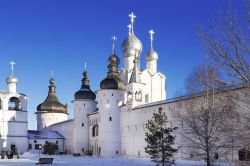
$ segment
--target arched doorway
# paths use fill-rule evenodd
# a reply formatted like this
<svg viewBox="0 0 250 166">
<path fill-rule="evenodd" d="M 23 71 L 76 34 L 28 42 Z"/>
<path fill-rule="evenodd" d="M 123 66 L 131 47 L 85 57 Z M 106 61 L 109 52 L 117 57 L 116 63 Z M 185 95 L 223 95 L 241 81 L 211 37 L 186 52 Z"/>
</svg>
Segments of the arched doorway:
<svg viewBox="0 0 250 166">
<path fill-rule="evenodd" d="M 16 97 L 11 97 L 9 100 L 8 105 L 8 109 L 11 110 L 21 111 L 21 104 L 20 100 Z"/>
</svg>

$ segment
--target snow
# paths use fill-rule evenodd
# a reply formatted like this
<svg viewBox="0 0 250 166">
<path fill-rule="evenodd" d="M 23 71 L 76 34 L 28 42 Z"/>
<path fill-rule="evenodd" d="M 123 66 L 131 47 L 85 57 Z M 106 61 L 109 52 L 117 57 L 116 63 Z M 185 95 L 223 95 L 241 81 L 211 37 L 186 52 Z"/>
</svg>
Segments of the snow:
<svg viewBox="0 0 250 166">
<path fill-rule="evenodd" d="M 42 154 L 41 153 L 40 157 L 52 157 L 54 158 L 53 163 L 51 166 L 64 166 L 68 165 L 73 166 L 80 166 L 84 165 L 93 166 L 153 166 L 156 164 L 152 163 L 149 159 L 144 159 L 120 157 L 113 158 L 95 157 L 81 157 L 83 156 L 78 157 L 74 157 L 71 155 L 52 155 L 50 156 Z M 34 166 L 37 161 L 38 161 L 39 155 L 40 154 L 29 153 L 31 152 L 27 152 L 22 155 L 17 160 L 15 155 L 14 158 L 9 160 L 7 159 L 0 160 L 0 165 L 3 166 Z M 186 161 L 182 160 L 180 161 L 176 161 L 176 165 L 174 166 L 203 166 L 205 162 L 190 161 Z M 231 166 L 228 164 L 217 164 L 220 166 Z"/>
</svg>

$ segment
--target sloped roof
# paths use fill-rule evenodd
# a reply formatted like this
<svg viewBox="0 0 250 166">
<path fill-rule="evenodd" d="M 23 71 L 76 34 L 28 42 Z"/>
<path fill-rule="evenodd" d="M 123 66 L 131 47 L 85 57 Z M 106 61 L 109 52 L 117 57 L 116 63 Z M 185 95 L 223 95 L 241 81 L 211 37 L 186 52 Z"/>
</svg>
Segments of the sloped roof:
<svg viewBox="0 0 250 166">
<path fill-rule="evenodd" d="M 31 139 L 64 139 L 64 137 L 62 135 L 55 131 L 42 131 L 32 130 L 28 130 L 28 138 Z"/>
</svg>

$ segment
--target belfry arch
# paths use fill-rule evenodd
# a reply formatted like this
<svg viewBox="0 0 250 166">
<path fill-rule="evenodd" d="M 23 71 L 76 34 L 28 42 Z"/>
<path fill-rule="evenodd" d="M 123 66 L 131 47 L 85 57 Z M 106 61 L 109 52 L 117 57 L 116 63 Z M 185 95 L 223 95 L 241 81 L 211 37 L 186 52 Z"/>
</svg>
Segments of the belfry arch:
<svg viewBox="0 0 250 166">
<path fill-rule="evenodd" d="M 21 103 L 20 99 L 16 97 L 11 97 L 8 102 L 8 109 L 10 110 L 21 111 L 22 110 Z"/>
</svg>

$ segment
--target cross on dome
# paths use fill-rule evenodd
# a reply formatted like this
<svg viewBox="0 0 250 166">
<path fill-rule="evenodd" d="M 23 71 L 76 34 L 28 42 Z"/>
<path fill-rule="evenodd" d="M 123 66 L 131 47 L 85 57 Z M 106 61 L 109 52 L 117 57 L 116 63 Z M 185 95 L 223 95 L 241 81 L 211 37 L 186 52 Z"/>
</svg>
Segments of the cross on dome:
<svg viewBox="0 0 250 166">
<path fill-rule="evenodd" d="M 84 66 L 85 71 L 87 71 L 87 63 L 85 61 Z"/>
<path fill-rule="evenodd" d="M 11 76 L 14 76 L 14 65 L 17 64 L 13 61 L 12 60 L 9 64 L 11 65 Z"/>
<path fill-rule="evenodd" d="M 153 36 L 155 32 L 151 29 L 149 32 L 150 36 L 151 48 L 152 50 L 153 48 Z"/>
<path fill-rule="evenodd" d="M 132 11 L 129 15 L 131 23 L 131 30 L 133 34 L 134 22 L 136 20 L 133 20 L 137 17 L 136 16 Z"/>
<path fill-rule="evenodd" d="M 131 34 L 132 29 L 132 25 L 130 24 L 127 26 L 129 30 L 129 34 Z"/>
<path fill-rule="evenodd" d="M 114 52 L 115 48 L 115 41 L 117 40 L 116 36 L 112 36 L 111 39 L 113 40 L 112 51 L 113 55 L 115 51 Z"/>
<path fill-rule="evenodd" d="M 52 69 L 51 74 L 51 78 L 54 78 L 54 71 Z"/>
</svg>

